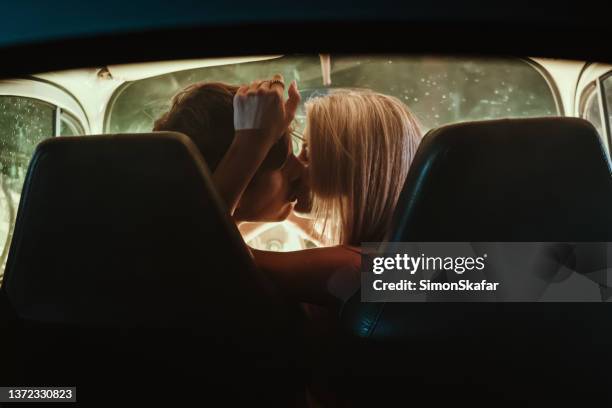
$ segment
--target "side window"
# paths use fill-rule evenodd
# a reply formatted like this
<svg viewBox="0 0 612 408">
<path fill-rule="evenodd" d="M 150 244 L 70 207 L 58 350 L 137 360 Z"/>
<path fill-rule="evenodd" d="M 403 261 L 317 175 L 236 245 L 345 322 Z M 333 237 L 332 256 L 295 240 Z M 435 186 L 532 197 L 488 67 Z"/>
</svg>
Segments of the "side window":
<svg viewBox="0 0 612 408">
<path fill-rule="evenodd" d="M 609 72 L 604 75 L 599 77 L 596 81 L 587 87 L 583 92 L 580 112 L 582 117 L 592 123 L 606 144 L 608 144 L 612 136 L 610 128 L 612 121 L 612 72 Z M 602 113 L 602 106 L 604 110 Z"/>
<path fill-rule="evenodd" d="M 606 113 L 604 126 L 609 141 L 612 136 L 611 132 L 612 114 L 612 72 L 601 79 L 602 85 L 603 96 L 604 106 Z"/>
<path fill-rule="evenodd" d="M 604 135 L 601 119 L 600 105 L 599 96 L 599 92 L 597 92 L 596 88 L 593 84 L 586 92 L 586 94 L 583 111 L 583 118 L 591 122 L 598 132 L 601 137 L 605 136 Z"/>
<path fill-rule="evenodd" d="M 60 110 L 60 123 L 59 136 L 72 136 L 83 135 L 85 132 L 82 126 L 76 118 L 72 115 L 67 112 Z"/>
<path fill-rule="evenodd" d="M 52 104 L 32 98 L 17 96 L 0 96 L 0 282 L 1 282 L 8 253 L 23 184 L 30 160 L 38 143 L 56 134 L 67 135 L 84 134 L 83 129 L 76 118 Z M 56 131 L 56 119 L 60 125 Z"/>
</svg>

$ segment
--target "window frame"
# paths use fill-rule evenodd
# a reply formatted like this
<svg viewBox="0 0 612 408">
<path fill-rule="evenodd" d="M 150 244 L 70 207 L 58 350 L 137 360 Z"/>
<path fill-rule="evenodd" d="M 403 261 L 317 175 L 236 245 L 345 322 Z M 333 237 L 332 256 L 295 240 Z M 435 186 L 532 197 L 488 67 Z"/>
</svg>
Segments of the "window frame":
<svg viewBox="0 0 612 408">
<path fill-rule="evenodd" d="M 517 59 L 521 60 L 530 66 L 540 74 L 543 78 L 547 84 L 551 92 L 557 111 L 557 115 L 562 116 L 566 116 L 566 110 L 562 99 L 560 90 L 553 76 L 542 64 L 531 58 L 525 57 L 517 57 Z"/>
<path fill-rule="evenodd" d="M 43 80 L 32 78 L 25 78 L 21 79 L 14 79 L 0 80 L 0 97 L 20 97 L 35 100 L 52 105 L 54 108 L 53 137 L 59 136 L 61 125 L 61 119 L 63 114 L 68 115 L 71 121 L 75 123 L 83 132 L 83 134 L 88 134 L 90 130 L 90 125 L 89 120 L 82 106 L 76 97 L 66 90 L 54 84 Z"/>
<path fill-rule="evenodd" d="M 118 87 L 116 87 L 110 96 L 106 104 L 103 117 L 102 130 L 102 134 L 110 134 L 109 130 L 110 128 L 111 114 L 114 108 L 116 102 L 128 86 L 133 82 L 142 80 L 148 78 L 143 78 L 139 79 L 135 79 L 130 81 L 125 81 L 121 83 Z M 161 76 L 172 72 L 167 72 Z"/>
</svg>

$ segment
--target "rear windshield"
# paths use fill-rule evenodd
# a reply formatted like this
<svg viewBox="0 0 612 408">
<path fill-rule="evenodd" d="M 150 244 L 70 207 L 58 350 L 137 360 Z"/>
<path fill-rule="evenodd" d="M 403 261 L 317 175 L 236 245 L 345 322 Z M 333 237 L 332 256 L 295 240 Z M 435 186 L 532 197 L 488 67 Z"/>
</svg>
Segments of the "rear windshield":
<svg viewBox="0 0 612 408">
<path fill-rule="evenodd" d="M 288 56 L 267 60 L 194 69 L 171 73 L 136 81 L 128 82 L 115 92 L 108 110 L 105 131 L 111 133 L 134 132 L 146 132 L 151 130 L 155 119 L 168 109 L 171 97 L 182 88 L 197 81 L 219 81 L 234 84 L 241 84 L 257 78 L 267 78 L 276 73 L 282 73 L 287 82 L 296 78 L 304 100 L 310 96 L 327 92 L 331 88 L 367 88 L 400 98 L 420 120 L 424 130 L 450 123 L 473 120 L 515 117 L 544 116 L 559 114 L 554 93 L 545 78 L 534 63 L 519 58 L 494 59 L 400 56 L 330 56 L 327 63 L 317 55 L 307 56 Z M 322 73 L 326 68 L 326 64 L 330 71 L 327 79 Z"/>
</svg>

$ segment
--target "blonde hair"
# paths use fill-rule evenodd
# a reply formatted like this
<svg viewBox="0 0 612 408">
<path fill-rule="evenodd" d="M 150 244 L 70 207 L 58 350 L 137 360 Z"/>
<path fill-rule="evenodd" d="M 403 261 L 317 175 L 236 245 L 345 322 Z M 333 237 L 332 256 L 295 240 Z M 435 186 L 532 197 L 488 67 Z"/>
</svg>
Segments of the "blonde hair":
<svg viewBox="0 0 612 408">
<path fill-rule="evenodd" d="M 309 145 L 310 181 L 313 194 L 313 210 L 316 221 L 315 229 L 323 243 L 330 244 L 359 245 L 363 242 L 374 242 L 383 240 L 387 231 L 410 165 L 421 139 L 420 127 L 416 119 L 402 102 L 396 98 L 367 90 L 340 90 L 328 95 L 313 99 L 306 104 L 307 118 L 306 131 Z"/>
</svg>

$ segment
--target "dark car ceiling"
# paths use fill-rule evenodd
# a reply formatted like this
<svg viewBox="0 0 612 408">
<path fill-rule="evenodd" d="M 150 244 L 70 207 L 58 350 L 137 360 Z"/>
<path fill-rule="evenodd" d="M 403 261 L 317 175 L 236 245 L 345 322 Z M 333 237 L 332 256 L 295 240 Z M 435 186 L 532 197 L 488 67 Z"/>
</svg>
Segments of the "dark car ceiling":
<svg viewBox="0 0 612 408">
<path fill-rule="evenodd" d="M 185 0 L 146 1 L 142 0 L 111 0 L 92 2 L 77 0 L 24 0 L 2 4 L 0 31 L 0 75 L 8 76 L 68 68 L 141 61 L 243 54 L 317 52 L 440 53 L 500 55 L 525 55 L 599 61 L 612 61 L 612 49 L 609 45 L 612 31 L 610 14 L 598 6 L 583 2 L 554 1 L 542 2 L 519 0 L 513 2 L 432 0 L 395 2 L 388 0 L 313 1 L 243 0 L 212 2 Z"/>
</svg>

